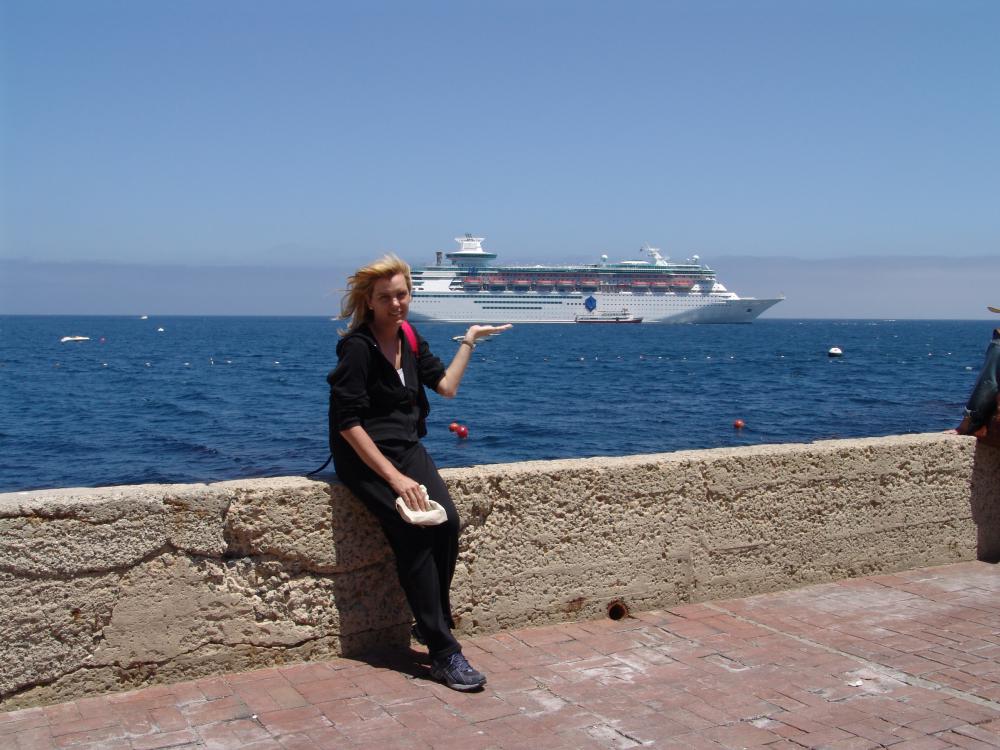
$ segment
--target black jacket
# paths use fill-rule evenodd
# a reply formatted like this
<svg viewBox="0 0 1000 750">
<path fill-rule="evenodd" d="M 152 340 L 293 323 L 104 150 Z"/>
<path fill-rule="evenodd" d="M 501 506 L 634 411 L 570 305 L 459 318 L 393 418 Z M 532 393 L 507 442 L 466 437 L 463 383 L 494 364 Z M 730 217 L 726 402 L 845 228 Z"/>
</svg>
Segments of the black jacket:
<svg viewBox="0 0 1000 750">
<path fill-rule="evenodd" d="M 414 442 L 426 434 L 425 420 L 430 410 L 424 387 L 436 388 L 445 373 L 445 366 L 430 350 L 426 341 L 415 330 L 418 348 L 415 355 L 401 330 L 401 364 L 405 380 L 404 386 L 392 365 L 383 355 L 369 327 L 364 324 L 343 338 L 337 345 L 338 365 L 327 377 L 330 388 L 329 427 L 331 453 L 347 445 L 339 433 L 355 425 L 361 425 L 376 444 L 383 442 Z"/>
</svg>

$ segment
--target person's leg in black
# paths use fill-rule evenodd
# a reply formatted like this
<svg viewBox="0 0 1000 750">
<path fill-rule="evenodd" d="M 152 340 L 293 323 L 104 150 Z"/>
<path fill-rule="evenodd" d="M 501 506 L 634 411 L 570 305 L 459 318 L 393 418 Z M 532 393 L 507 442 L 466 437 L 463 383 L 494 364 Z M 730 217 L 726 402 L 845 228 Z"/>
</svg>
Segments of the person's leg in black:
<svg viewBox="0 0 1000 750">
<path fill-rule="evenodd" d="M 404 473 L 427 487 L 429 496 L 447 509 L 448 521 L 436 527 L 421 527 L 405 523 L 395 508 L 395 498 L 390 487 L 365 465 L 352 461 L 336 463 L 338 476 L 376 517 L 395 555 L 399 580 L 432 660 L 432 675 L 454 689 L 463 690 L 479 689 L 485 682 L 485 677 L 472 669 L 461 654 L 461 647 L 450 631 L 454 624 L 451 617 L 449 591 L 457 557 L 458 516 L 444 484 L 423 448 L 417 444 L 415 453 L 409 450 L 394 454 L 386 452 L 387 457 Z"/>
<path fill-rule="evenodd" d="M 429 595 L 424 601 L 441 619 L 437 622 L 448 626 L 448 636 L 454 641 L 450 631 L 454 626 L 450 605 L 450 587 L 457 561 L 458 547 L 459 517 L 445 485 L 432 460 L 419 442 L 409 450 L 405 458 L 405 473 L 425 486 L 431 499 L 436 501 L 446 510 L 447 522 L 424 530 L 429 532 L 431 557 L 434 563 L 429 569 L 422 568 L 420 586 L 432 594 L 436 601 L 432 603 Z M 439 651 L 435 650 L 433 640 L 429 634 L 424 634 L 432 659 L 431 676 L 453 689 L 463 691 L 479 690 L 486 684 L 486 677 L 468 663 L 456 641 L 454 650 L 450 647 Z M 434 577 L 433 581 L 427 576 L 430 571 Z M 418 627 L 423 628 L 418 617 Z"/>
<path fill-rule="evenodd" d="M 433 461 L 422 445 L 418 444 L 409 458 L 408 465 L 414 470 L 414 475 L 427 489 L 429 497 L 442 505 L 447 514 L 447 522 L 432 528 L 434 536 L 432 547 L 438 579 L 438 588 L 442 610 L 450 627 L 454 628 L 450 602 L 450 589 L 458 557 L 460 519 L 446 486 Z"/>
<path fill-rule="evenodd" d="M 460 646 L 451 633 L 450 613 L 441 608 L 442 596 L 439 586 L 440 579 L 433 549 L 436 535 L 434 527 L 420 527 L 405 523 L 397 516 L 396 520 L 380 519 L 383 530 L 395 555 L 398 576 L 420 632 L 432 658 L 441 658 L 460 650 Z"/>
</svg>

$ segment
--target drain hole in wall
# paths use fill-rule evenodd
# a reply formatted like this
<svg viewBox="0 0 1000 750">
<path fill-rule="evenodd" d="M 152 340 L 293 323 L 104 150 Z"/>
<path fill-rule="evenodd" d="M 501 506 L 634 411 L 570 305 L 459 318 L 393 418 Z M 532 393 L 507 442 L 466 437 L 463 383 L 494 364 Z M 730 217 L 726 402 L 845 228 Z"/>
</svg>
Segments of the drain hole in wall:
<svg viewBox="0 0 1000 750">
<path fill-rule="evenodd" d="M 607 606 L 608 617 L 613 620 L 620 620 L 629 616 L 629 609 L 623 600 L 617 599 L 610 602 Z"/>
</svg>

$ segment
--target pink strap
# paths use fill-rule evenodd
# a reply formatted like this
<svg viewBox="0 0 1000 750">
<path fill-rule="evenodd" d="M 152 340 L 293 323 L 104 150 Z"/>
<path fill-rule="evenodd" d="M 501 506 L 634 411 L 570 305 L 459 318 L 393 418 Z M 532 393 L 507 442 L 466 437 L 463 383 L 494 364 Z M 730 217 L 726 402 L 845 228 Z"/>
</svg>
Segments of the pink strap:
<svg viewBox="0 0 1000 750">
<path fill-rule="evenodd" d="M 410 324 L 404 320 L 401 323 L 401 327 L 411 349 L 414 354 L 418 354 L 418 347 L 416 335 L 414 330 Z"/>
</svg>

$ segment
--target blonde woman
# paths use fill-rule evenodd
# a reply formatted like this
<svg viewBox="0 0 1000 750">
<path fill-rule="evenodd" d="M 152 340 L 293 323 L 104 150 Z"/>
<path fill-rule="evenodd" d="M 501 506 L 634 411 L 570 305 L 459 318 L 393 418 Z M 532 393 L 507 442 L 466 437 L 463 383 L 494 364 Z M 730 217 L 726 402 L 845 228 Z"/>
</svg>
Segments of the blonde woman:
<svg viewBox="0 0 1000 750">
<path fill-rule="evenodd" d="M 478 339 L 507 330 L 511 326 L 471 326 L 460 341 L 457 352 L 447 367 L 431 352 L 426 341 L 405 323 L 411 299 L 412 285 L 409 265 L 392 254 L 359 269 L 350 277 L 340 316 L 351 321 L 337 348 L 338 364 L 328 377 L 330 388 L 330 443 L 337 476 L 378 520 L 395 555 L 399 579 L 415 619 L 414 636 L 428 647 L 433 678 L 458 691 L 481 690 L 487 678 L 468 664 L 454 635 L 449 593 L 458 553 L 459 516 L 436 467 L 418 439 L 426 434 L 425 421 L 430 408 L 423 387 L 429 387 L 447 399 L 455 396 Z M 438 525 L 422 526 L 405 521 L 395 504 L 398 497 L 410 511 L 430 511 L 429 498 L 441 505 L 447 519 Z"/>
</svg>

